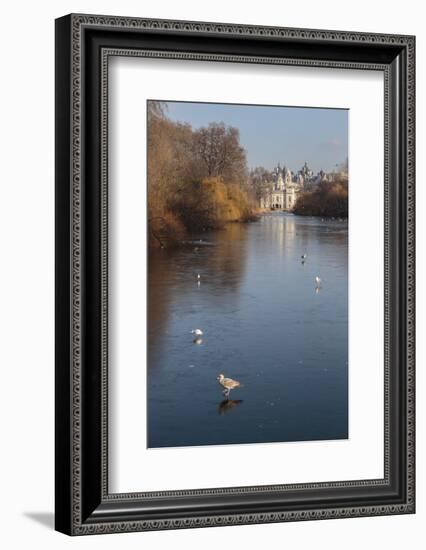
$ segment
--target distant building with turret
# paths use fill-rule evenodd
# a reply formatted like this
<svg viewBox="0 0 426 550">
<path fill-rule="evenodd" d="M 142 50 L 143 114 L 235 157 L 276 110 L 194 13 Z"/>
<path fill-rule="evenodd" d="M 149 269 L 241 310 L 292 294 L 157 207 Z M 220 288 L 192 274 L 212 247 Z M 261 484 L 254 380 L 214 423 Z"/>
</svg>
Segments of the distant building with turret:
<svg viewBox="0 0 426 550">
<path fill-rule="evenodd" d="M 299 173 L 295 174 L 285 166 L 282 169 L 279 163 L 273 171 L 273 180 L 270 182 L 268 192 L 261 198 L 260 203 L 261 208 L 266 209 L 279 209 L 287 211 L 292 211 L 294 208 L 298 197 L 304 188 L 304 179 L 299 177 Z"/>
<path fill-rule="evenodd" d="M 279 163 L 273 171 L 273 179 L 269 184 L 268 192 L 261 198 L 261 208 L 268 209 L 279 209 L 289 211 L 293 210 L 302 187 L 299 183 L 294 183 L 294 177 L 291 171 L 285 165 L 282 169 Z"/>
<path fill-rule="evenodd" d="M 298 172 L 293 172 L 285 166 L 282 169 L 279 163 L 272 172 L 272 181 L 267 184 L 267 190 L 260 200 L 260 207 L 263 209 L 278 209 L 286 211 L 292 211 L 296 204 L 298 198 L 303 191 L 311 191 L 314 187 L 322 182 L 334 181 L 339 177 L 347 177 L 347 162 L 337 170 L 327 173 L 321 169 L 316 175 L 306 162 Z"/>
</svg>

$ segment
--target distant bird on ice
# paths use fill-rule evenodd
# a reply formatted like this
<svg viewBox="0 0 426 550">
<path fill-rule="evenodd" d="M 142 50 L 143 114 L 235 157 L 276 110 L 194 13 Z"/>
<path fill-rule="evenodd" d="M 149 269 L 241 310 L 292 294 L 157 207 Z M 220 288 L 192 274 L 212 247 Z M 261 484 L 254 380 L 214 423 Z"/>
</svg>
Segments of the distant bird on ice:
<svg viewBox="0 0 426 550">
<path fill-rule="evenodd" d="M 203 331 L 202 330 L 197 328 L 198 329 L 193 329 L 191 332 L 191 334 L 193 334 L 197 336 L 201 336 L 203 335 Z"/>
<path fill-rule="evenodd" d="M 200 280 L 201 278 L 201 276 L 199 272 L 197 275 L 197 279 Z"/>
<path fill-rule="evenodd" d="M 316 288 L 319 288 L 321 285 L 321 280 L 319 276 L 316 276 L 315 278 Z"/>
<path fill-rule="evenodd" d="M 222 373 L 216 378 L 219 382 L 224 388 L 224 389 L 222 393 L 227 397 L 229 396 L 231 390 L 233 389 L 241 386 L 240 382 L 232 379 L 230 378 L 225 378 L 223 373 L 222 375 Z"/>
<path fill-rule="evenodd" d="M 307 256 L 306 252 L 305 255 L 304 253 L 301 257 L 302 262 L 304 262 L 306 260 Z"/>
</svg>

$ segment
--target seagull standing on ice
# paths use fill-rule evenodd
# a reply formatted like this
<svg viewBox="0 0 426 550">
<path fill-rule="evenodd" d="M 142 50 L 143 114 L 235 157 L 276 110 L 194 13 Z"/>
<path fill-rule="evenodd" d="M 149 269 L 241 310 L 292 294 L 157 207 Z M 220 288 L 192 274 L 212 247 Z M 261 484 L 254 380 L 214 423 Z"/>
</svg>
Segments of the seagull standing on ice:
<svg viewBox="0 0 426 550">
<path fill-rule="evenodd" d="M 301 258 L 302 261 L 305 261 L 307 257 L 307 254 L 306 253 L 302 255 Z"/>
<path fill-rule="evenodd" d="M 219 382 L 224 388 L 224 389 L 222 393 L 227 397 L 229 396 L 231 390 L 233 389 L 241 386 L 240 382 L 232 379 L 230 378 L 225 378 L 223 373 L 218 375 L 217 379 Z"/>
<path fill-rule="evenodd" d="M 319 276 L 316 276 L 315 278 L 316 288 L 319 288 L 321 285 L 321 280 Z"/>
<path fill-rule="evenodd" d="M 191 330 L 191 334 L 193 334 L 197 336 L 201 336 L 203 335 L 203 331 L 202 330 L 197 328 L 198 329 L 195 329 Z"/>
</svg>

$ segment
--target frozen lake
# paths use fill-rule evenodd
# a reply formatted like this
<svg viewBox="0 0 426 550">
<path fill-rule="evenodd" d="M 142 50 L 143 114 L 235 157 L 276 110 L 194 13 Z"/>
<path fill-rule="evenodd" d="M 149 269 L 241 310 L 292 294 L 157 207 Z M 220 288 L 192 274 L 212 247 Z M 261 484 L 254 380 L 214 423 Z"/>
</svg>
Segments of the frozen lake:
<svg viewBox="0 0 426 550">
<path fill-rule="evenodd" d="M 343 439 L 348 437 L 348 228 L 347 221 L 326 220 L 283 213 L 271 213 L 261 217 L 260 221 L 248 224 L 229 224 L 226 229 L 194 236 L 203 241 L 179 249 L 149 251 L 148 357 L 148 447 L 156 447 Z M 226 401 L 216 378 L 220 373 L 240 381 L 243 387 L 233 390 Z M 202 340 L 195 344 L 191 329 L 202 328 Z M 317 275 L 322 279 L 321 289 L 317 290 L 314 279 Z M 301 255 L 307 253 L 306 263 L 301 263 Z M 198 285 L 197 273 L 202 276 Z"/>
</svg>

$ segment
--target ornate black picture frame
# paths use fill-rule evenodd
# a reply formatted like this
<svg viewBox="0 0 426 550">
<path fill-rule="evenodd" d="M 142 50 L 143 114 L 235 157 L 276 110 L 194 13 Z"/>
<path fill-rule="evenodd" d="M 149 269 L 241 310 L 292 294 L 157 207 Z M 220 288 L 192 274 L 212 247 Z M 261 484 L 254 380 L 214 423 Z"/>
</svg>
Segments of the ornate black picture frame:
<svg viewBox="0 0 426 550">
<path fill-rule="evenodd" d="M 415 513 L 414 413 L 414 275 L 415 85 L 415 38 L 411 36 L 284 28 L 72 14 L 56 20 L 56 529 L 70 535 L 77 535 L 257 523 Z M 385 159 L 385 274 L 384 478 L 371 480 L 140 493 L 112 494 L 108 492 L 108 445 L 107 262 L 108 194 L 107 143 L 108 102 L 107 90 L 108 58 L 113 55 L 290 65 L 382 71 L 384 75 Z"/>
</svg>

